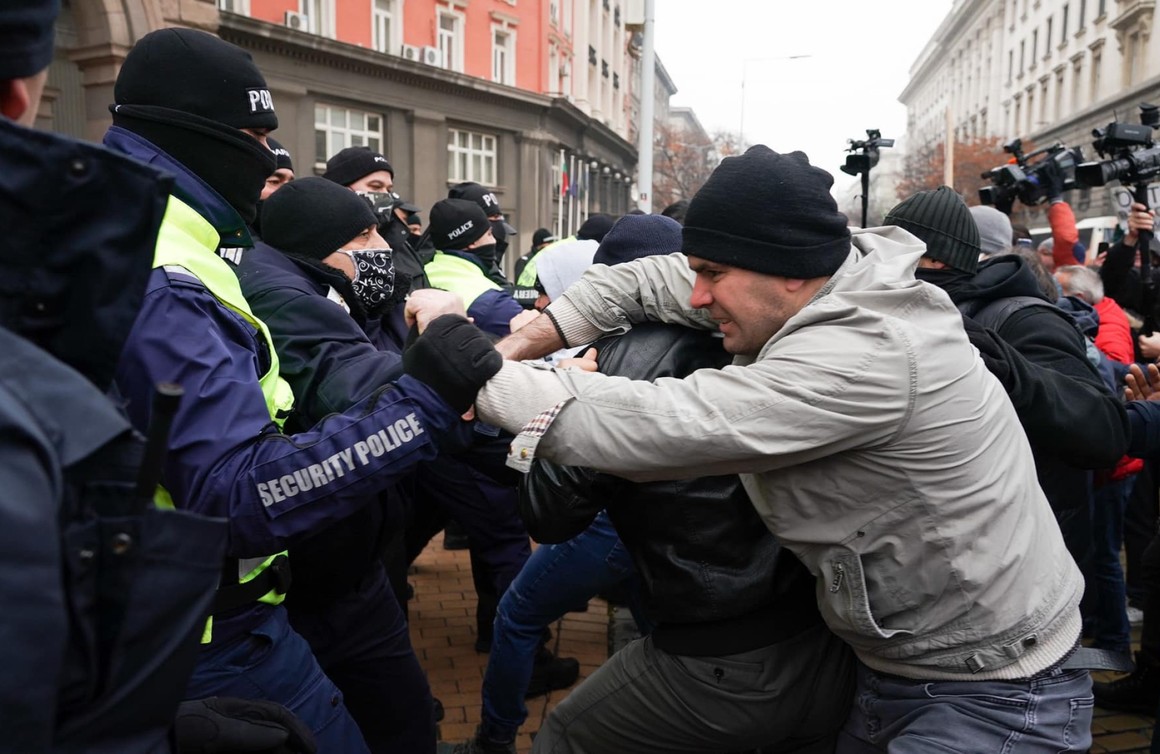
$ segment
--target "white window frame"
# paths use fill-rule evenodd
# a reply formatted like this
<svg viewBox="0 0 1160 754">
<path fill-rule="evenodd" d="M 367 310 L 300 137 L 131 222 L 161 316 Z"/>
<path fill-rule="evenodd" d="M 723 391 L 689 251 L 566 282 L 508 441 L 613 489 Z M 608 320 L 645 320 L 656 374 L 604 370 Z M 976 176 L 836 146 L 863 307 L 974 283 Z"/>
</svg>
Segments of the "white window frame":
<svg viewBox="0 0 1160 754">
<path fill-rule="evenodd" d="M 354 146 L 368 146 L 374 151 L 382 153 L 385 139 L 384 117 L 381 113 L 371 112 L 317 101 L 315 105 L 315 168 L 320 170 L 325 168 L 325 161 L 343 148 Z M 323 135 L 323 148 L 319 150 L 319 134 Z M 360 119 L 363 126 L 358 126 Z"/>
<path fill-rule="evenodd" d="M 458 128 L 448 128 L 448 182 L 453 183 L 473 181 L 486 186 L 498 186 L 498 135 Z"/>
<path fill-rule="evenodd" d="M 217 6 L 219 10 L 230 12 L 241 15 L 250 15 L 250 0 L 217 0 Z"/>
<path fill-rule="evenodd" d="M 466 20 L 464 14 L 451 8 L 436 6 L 436 46 L 439 51 L 441 67 L 463 73 L 464 67 L 464 53 Z M 454 20 L 454 30 L 450 31 L 443 29 L 443 18 L 450 18 Z M 450 38 L 450 51 L 444 42 Z"/>
<path fill-rule="evenodd" d="M 515 86 L 516 80 L 516 67 L 515 63 L 516 45 L 516 31 L 509 26 L 496 24 L 492 26 L 492 78 L 494 82 L 510 86 Z M 505 40 L 505 44 L 501 46 L 499 42 L 501 37 Z"/>
<path fill-rule="evenodd" d="M 372 48 L 380 52 L 391 54 L 401 54 L 402 42 L 403 14 L 405 3 L 401 0 L 371 0 L 372 24 Z M 381 27 L 384 18 L 389 26 L 389 32 L 386 39 L 382 39 Z M 380 3 L 386 5 L 388 9 L 384 11 L 379 8 Z"/>
<path fill-rule="evenodd" d="M 335 5 L 333 0 L 299 0 L 299 12 L 306 16 L 308 21 L 308 28 L 310 33 L 325 37 L 336 38 Z"/>
</svg>

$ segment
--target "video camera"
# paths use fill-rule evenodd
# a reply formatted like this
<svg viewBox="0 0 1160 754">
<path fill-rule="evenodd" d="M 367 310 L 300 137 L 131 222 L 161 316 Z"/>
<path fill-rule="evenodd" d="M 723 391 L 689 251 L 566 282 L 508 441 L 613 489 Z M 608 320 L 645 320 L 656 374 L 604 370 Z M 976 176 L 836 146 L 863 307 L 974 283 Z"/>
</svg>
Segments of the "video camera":
<svg viewBox="0 0 1160 754">
<path fill-rule="evenodd" d="M 852 175 L 864 174 L 878 164 L 880 148 L 889 148 L 894 146 L 894 139 L 882 138 L 880 129 L 866 129 L 868 139 L 862 140 L 849 139 L 847 151 L 853 153 L 847 155 L 845 163 L 840 169 L 845 173 Z"/>
<path fill-rule="evenodd" d="M 1092 133 L 1096 137 L 1093 146 L 1105 160 L 1088 162 L 1076 166 L 1076 177 L 1081 184 L 1093 187 L 1103 186 L 1112 181 L 1118 181 L 1124 185 L 1145 184 L 1160 174 L 1160 147 L 1153 142 L 1153 131 L 1160 123 L 1160 110 L 1155 105 L 1140 104 L 1140 124 L 1112 122 L 1104 130 L 1096 129 Z"/>
<path fill-rule="evenodd" d="M 1063 191 L 1077 188 L 1076 170 L 1078 164 L 1084 160 L 1081 148 L 1068 148 L 1059 143 L 1027 153 L 1023 152 L 1021 139 L 1015 138 L 1003 146 L 1005 152 L 1012 155 L 1012 161 L 981 174 L 993 184 L 979 189 L 979 200 L 985 205 L 1010 208 L 1017 199 L 1027 206 L 1038 205 L 1048 198 L 1044 173 L 1053 164 L 1058 167 L 1063 177 Z M 1032 163 L 1032 159 L 1040 156 L 1044 158 Z"/>
</svg>

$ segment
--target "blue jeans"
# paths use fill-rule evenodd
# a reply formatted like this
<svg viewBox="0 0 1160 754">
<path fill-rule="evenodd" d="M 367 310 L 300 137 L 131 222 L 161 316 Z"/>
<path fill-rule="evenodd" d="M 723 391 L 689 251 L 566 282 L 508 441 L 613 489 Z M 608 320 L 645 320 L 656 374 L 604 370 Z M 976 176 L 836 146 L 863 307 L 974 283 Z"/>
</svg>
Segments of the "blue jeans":
<svg viewBox="0 0 1160 754">
<path fill-rule="evenodd" d="M 524 699 L 545 627 L 601 591 L 619 584 L 634 574 L 632 562 L 605 512 L 601 512 L 586 530 L 567 542 L 555 545 L 543 545 L 536 549 L 501 599 L 495 621 L 493 645 L 485 673 L 482 691 L 482 733 L 491 740 L 511 741 L 528 715 Z M 632 609 L 639 625 L 643 622 L 639 610 Z"/>
<path fill-rule="evenodd" d="M 1087 582 L 1092 593 L 1090 616 L 1094 619 L 1094 647 L 1125 653 L 1130 653 L 1130 627 L 1126 611 L 1126 596 L 1124 575 L 1120 560 L 1124 534 L 1124 514 L 1135 483 L 1135 475 L 1124 479 L 1110 482 L 1095 490 L 1092 520 L 1092 544 L 1086 570 Z"/>
<path fill-rule="evenodd" d="M 1061 752 L 1087 752 L 1091 744 L 1091 727 L 1094 702 L 1089 671 L 1053 668 L 1033 678 L 1015 681 L 920 681 L 879 674 L 859 663 L 854 705 L 840 735 L 837 754 L 867 754 L 878 751 L 893 754 L 949 754 L 953 752 L 985 752 L 997 754 L 1057 754 Z"/>
<path fill-rule="evenodd" d="M 286 609 L 276 607 L 264 622 L 242 636 L 203 648 L 186 691 L 186 699 L 223 696 L 269 700 L 284 705 L 312 730 L 320 752 L 339 752 L 357 754 L 369 754 L 369 750 L 357 725 L 346 709 L 341 692 L 322 671 L 306 641 L 289 627 Z"/>
</svg>

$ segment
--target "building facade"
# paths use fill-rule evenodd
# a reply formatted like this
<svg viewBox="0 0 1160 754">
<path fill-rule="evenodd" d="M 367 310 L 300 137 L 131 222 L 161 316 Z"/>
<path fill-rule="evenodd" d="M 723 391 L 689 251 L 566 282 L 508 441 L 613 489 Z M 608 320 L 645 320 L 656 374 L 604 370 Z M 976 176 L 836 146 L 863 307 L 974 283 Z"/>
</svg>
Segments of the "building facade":
<svg viewBox="0 0 1160 754">
<path fill-rule="evenodd" d="M 493 189 L 520 236 L 514 242 L 521 253 L 540 225 L 569 233 L 591 212 L 623 213 L 630 208 L 637 149 L 630 134 L 634 49 L 624 23 L 622 0 L 216 0 L 66 0 L 57 27 L 57 56 L 52 65 L 39 126 L 97 141 L 111 122 L 108 110 L 119 65 L 135 41 L 153 29 L 176 25 L 208 30 L 249 51 L 268 79 L 281 124 L 275 136 L 290 150 L 299 176 L 322 171 L 327 158 L 345 146 L 366 145 L 385 153 L 396 171 L 396 191 L 427 208 L 458 181 L 475 180 Z M 560 201 L 566 167 L 572 187 L 567 205 Z"/>
<path fill-rule="evenodd" d="M 1056 142 L 1084 148 L 1087 159 L 1098 159 L 1091 146 L 1093 128 L 1104 128 L 1114 117 L 1137 122 L 1137 103 L 1160 101 L 1160 41 L 1152 36 L 1155 0 L 957 0 L 910 70 L 910 82 L 898 98 L 908 109 L 908 148 L 913 149 L 944 141 L 949 130 L 959 141 L 980 137 L 1016 138 L 1042 147 Z M 1069 199 L 1082 218 L 1112 214 L 1111 195 L 1106 188 L 1077 191 Z M 1041 213 L 1026 212 L 1026 222 L 1042 222 Z"/>
</svg>

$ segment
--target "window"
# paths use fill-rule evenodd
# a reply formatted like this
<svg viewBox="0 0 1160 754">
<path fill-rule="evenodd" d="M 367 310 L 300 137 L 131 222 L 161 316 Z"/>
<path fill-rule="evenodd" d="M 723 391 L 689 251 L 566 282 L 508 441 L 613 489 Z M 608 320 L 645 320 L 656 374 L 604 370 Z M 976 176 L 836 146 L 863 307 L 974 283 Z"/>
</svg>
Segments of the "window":
<svg viewBox="0 0 1160 754">
<path fill-rule="evenodd" d="M 315 108 L 315 165 L 321 167 L 327 159 L 346 147 L 355 146 L 367 146 L 377 152 L 381 152 L 383 140 L 382 127 L 382 119 L 380 115 L 331 105 L 317 104 Z"/>
<path fill-rule="evenodd" d="M 1010 83 L 1012 79 L 1013 73 L 1013 50 L 1009 50 L 1008 53 L 1007 80 L 1008 83 Z"/>
<path fill-rule="evenodd" d="M 397 53 L 401 51 L 401 39 L 397 38 L 400 34 L 402 25 L 399 11 L 401 10 L 399 0 L 373 0 L 372 19 L 373 38 L 372 43 L 375 50 L 386 53 Z"/>
<path fill-rule="evenodd" d="M 566 35 L 571 35 L 573 24 L 573 4 L 574 0 L 563 0 L 563 16 L 562 20 L 563 24 L 563 30 Z"/>
<path fill-rule="evenodd" d="M 559 26 L 559 0 L 550 0 L 549 5 L 549 23 L 555 26 Z"/>
<path fill-rule="evenodd" d="M 1100 72 L 1102 57 L 1102 51 L 1098 49 L 1092 51 L 1090 78 L 1090 102 L 1096 102 L 1100 96 Z"/>
<path fill-rule="evenodd" d="M 1051 49 L 1053 33 L 1053 18 L 1049 16 L 1046 23 L 1045 46 L 1045 57 L 1049 57 L 1051 53 Z"/>
<path fill-rule="evenodd" d="M 1072 82 L 1071 101 L 1070 106 L 1073 112 L 1077 111 L 1083 106 L 1082 95 L 1082 80 L 1083 60 L 1080 58 L 1073 61 L 1072 68 Z"/>
<path fill-rule="evenodd" d="M 1026 108 L 1027 122 L 1026 127 L 1022 132 L 1029 132 L 1035 129 L 1035 110 L 1034 106 L 1035 100 L 1035 93 L 1033 89 L 1029 89 L 1027 92 L 1027 103 Z"/>
<path fill-rule="evenodd" d="M 1018 74 L 1021 78 L 1024 72 L 1025 58 L 1025 49 L 1026 41 L 1024 40 L 1020 42 L 1020 54 L 1019 69 Z"/>
<path fill-rule="evenodd" d="M 1062 9 L 1061 24 L 1061 42 L 1065 42 L 1068 34 L 1068 23 L 1069 5 L 1065 4 Z"/>
<path fill-rule="evenodd" d="M 493 40 L 492 51 L 493 55 L 492 76 L 493 81 L 511 86 L 515 86 L 515 55 L 514 32 L 498 29 L 493 29 Z"/>
<path fill-rule="evenodd" d="M 1077 21 L 1077 33 L 1084 28 L 1086 9 L 1086 0 L 1079 0 L 1079 9 Z"/>
<path fill-rule="evenodd" d="M 1031 68 L 1035 67 L 1037 58 L 1038 42 L 1038 29 L 1033 30 L 1032 39 L 1031 64 Z"/>
<path fill-rule="evenodd" d="M 217 0 L 217 5 L 220 10 L 243 15 L 249 15 L 250 11 L 250 5 L 249 0 Z"/>
<path fill-rule="evenodd" d="M 463 71 L 463 47 L 461 42 L 463 30 L 462 18 L 459 14 L 448 11 L 438 11 L 438 46 L 440 53 L 440 66 L 450 70 Z"/>
<path fill-rule="evenodd" d="M 1041 82 L 1039 97 L 1039 122 L 1035 125 L 1046 125 L 1048 122 L 1048 110 L 1049 100 L 1048 96 L 1049 82 L 1045 80 Z"/>
<path fill-rule="evenodd" d="M 334 0 L 301 0 L 300 10 L 308 19 L 308 28 L 311 33 L 331 38 L 335 36 L 334 25 Z"/>
<path fill-rule="evenodd" d="M 457 129 L 450 129 L 448 133 L 448 154 L 449 158 L 448 181 L 453 182 L 473 181 L 488 186 L 497 185 L 497 136 Z"/>
<path fill-rule="evenodd" d="M 1055 109 L 1054 116 L 1057 120 L 1063 118 L 1065 114 L 1064 105 L 1064 70 L 1057 70 L 1055 78 Z"/>
<path fill-rule="evenodd" d="M 1106 0 L 1099 0 L 1098 7 L 1097 19 L 1104 17 L 1106 12 Z"/>
</svg>

